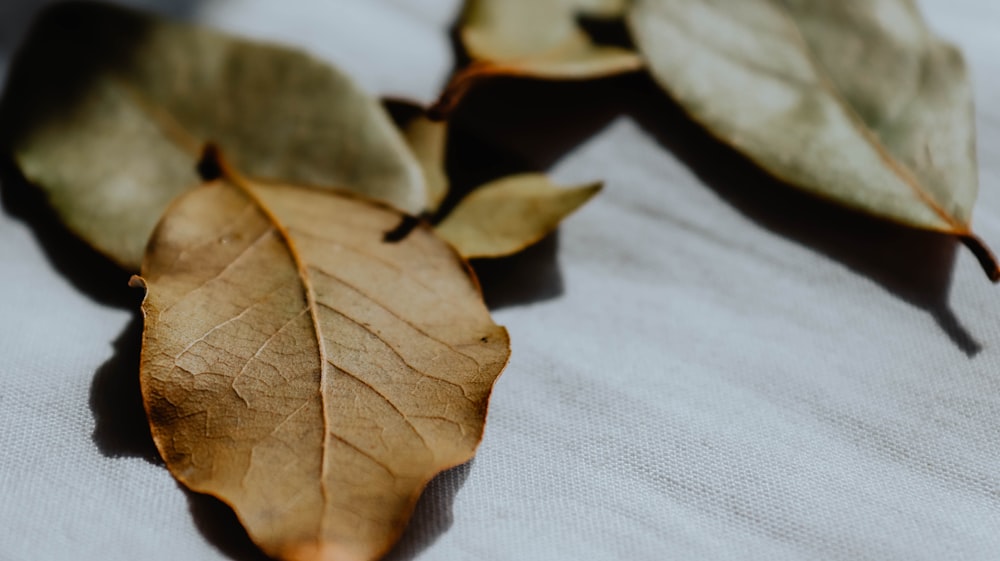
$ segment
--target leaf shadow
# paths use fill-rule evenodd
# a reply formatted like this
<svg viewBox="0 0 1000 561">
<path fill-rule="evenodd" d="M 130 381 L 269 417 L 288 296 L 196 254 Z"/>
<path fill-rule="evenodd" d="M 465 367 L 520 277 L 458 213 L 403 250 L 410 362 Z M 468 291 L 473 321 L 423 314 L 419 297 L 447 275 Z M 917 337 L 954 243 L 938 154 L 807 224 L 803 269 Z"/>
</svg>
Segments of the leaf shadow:
<svg viewBox="0 0 1000 561">
<path fill-rule="evenodd" d="M 558 263 L 559 234 L 557 230 L 539 242 L 512 256 L 495 259 L 476 259 L 471 262 L 479 280 L 485 301 L 490 310 L 494 310 L 548 300 L 560 296 L 564 291 L 564 284 Z"/>
<path fill-rule="evenodd" d="M 196 527 L 205 539 L 222 554 L 235 561 L 269 561 L 273 559 L 267 555 L 254 544 L 232 509 L 222 501 L 212 496 L 191 491 L 178 483 L 178 487 L 186 494 L 191 515 Z"/>
<path fill-rule="evenodd" d="M 455 497 L 471 473 L 474 459 L 439 474 L 429 483 L 420 497 L 409 522 L 400 539 L 389 553 L 384 557 L 382 561 L 408 561 L 413 559 L 436 542 L 438 538 L 453 525 L 453 505 Z"/>
<path fill-rule="evenodd" d="M 468 92 L 454 112 L 454 126 L 477 138 L 489 140 L 492 153 L 502 152 L 524 170 L 543 170 L 618 117 L 629 117 L 688 167 L 709 188 L 732 207 L 758 225 L 836 261 L 872 281 L 897 298 L 926 312 L 955 347 L 972 359 L 982 350 L 982 343 L 965 327 L 948 302 L 958 244 L 951 236 L 901 226 L 820 200 L 772 177 L 735 150 L 712 137 L 643 72 L 585 82 L 558 82 L 500 77 Z M 550 266 L 558 271 L 553 249 Z M 528 265 L 536 268 L 545 257 Z"/>
<path fill-rule="evenodd" d="M 545 171 L 567 152 L 603 128 L 617 116 L 616 107 L 606 104 L 594 105 L 592 97 L 601 95 L 615 79 L 575 82 L 555 82 L 499 77 L 489 79 L 489 84 L 469 91 L 450 117 L 447 169 L 452 182 L 451 190 L 438 216 L 446 214 L 471 190 L 497 178 L 517 173 Z M 558 262 L 559 239 L 557 230 L 538 243 L 512 256 L 495 259 L 476 259 L 472 263 L 481 283 L 487 304 L 492 309 L 521 305 L 556 298 L 564 292 L 564 282 Z"/>
<path fill-rule="evenodd" d="M 90 406 L 95 422 L 92 438 L 99 451 L 108 458 L 139 457 L 155 465 L 165 466 L 154 444 L 142 399 L 139 377 L 142 330 L 142 316 L 136 311 L 129 322 L 114 343 L 114 354 L 95 372 L 90 390 Z"/>
<path fill-rule="evenodd" d="M 139 457 L 166 470 L 165 465 L 153 441 L 142 400 L 139 384 L 139 374 L 142 328 L 142 317 L 137 311 L 114 343 L 115 352 L 96 372 L 91 386 L 90 404 L 95 420 L 94 443 L 102 454 L 110 458 Z M 178 482 L 177 486 L 187 495 L 191 515 L 197 529 L 210 544 L 227 557 L 236 561 L 266 561 L 270 559 L 255 546 L 231 509 L 214 497 L 190 491 Z"/>
<path fill-rule="evenodd" d="M 40 190 L 29 184 L 8 154 L 0 157 L 0 204 L 7 215 L 20 221 L 30 228 L 49 264 L 78 290 L 95 301 L 108 306 L 123 309 L 135 309 L 135 292 L 129 290 L 127 284 L 131 275 L 70 232 L 62 223 Z"/>
<path fill-rule="evenodd" d="M 40 11 L 51 5 L 64 0 L 4 0 L 0 5 L 0 53 L 8 52 L 15 48 L 22 39 L 25 32 Z M 128 0 L 119 3 L 130 4 L 140 8 L 149 9 L 164 15 L 183 18 L 190 14 L 203 0 Z"/>
<path fill-rule="evenodd" d="M 927 312 L 955 346 L 971 359 L 983 349 L 981 343 L 968 331 L 949 304 L 949 295 L 959 241 L 952 236 L 905 227 L 832 204 L 805 193 L 771 176 L 735 150 L 715 139 L 693 120 L 646 75 L 636 75 L 623 82 L 617 95 L 623 111 L 680 160 L 723 200 L 758 225 L 837 261 L 856 273 L 868 278 L 899 299 Z"/>
<path fill-rule="evenodd" d="M 167 469 L 153 441 L 142 400 L 139 384 L 139 374 L 142 328 L 142 317 L 137 311 L 114 343 L 115 352 L 96 372 L 91 386 L 90 404 L 95 420 L 95 427 L 92 437 L 99 451 L 110 458 L 137 457 Z M 214 497 L 191 491 L 178 482 L 177 486 L 186 494 L 194 524 L 205 539 L 222 554 L 235 561 L 265 561 L 270 560 L 251 540 L 230 507 Z"/>
</svg>

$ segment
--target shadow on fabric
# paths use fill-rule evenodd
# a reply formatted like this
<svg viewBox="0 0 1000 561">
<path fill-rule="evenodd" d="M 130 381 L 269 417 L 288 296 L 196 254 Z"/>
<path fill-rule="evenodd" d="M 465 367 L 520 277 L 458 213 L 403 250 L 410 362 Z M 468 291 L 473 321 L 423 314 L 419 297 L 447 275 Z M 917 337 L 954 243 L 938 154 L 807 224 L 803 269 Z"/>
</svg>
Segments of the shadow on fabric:
<svg viewBox="0 0 1000 561">
<path fill-rule="evenodd" d="M 644 73 L 636 73 L 586 82 L 552 82 L 539 80 L 496 78 L 471 90 L 455 110 L 454 118 L 480 138 L 488 138 L 532 169 L 545 169 L 570 150 L 620 116 L 628 116 L 695 173 L 704 184 L 735 209 L 760 226 L 837 261 L 873 281 L 898 298 L 929 313 L 949 341 L 970 358 L 981 352 L 981 343 L 965 327 L 950 306 L 948 299 L 958 243 L 954 237 L 901 226 L 824 202 L 770 176 L 733 149 L 710 136 Z"/>
<path fill-rule="evenodd" d="M 734 150 L 714 139 L 691 119 L 646 76 L 634 76 L 627 88 L 627 114 L 681 160 L 710 188 L 729 204 L 762 227 L 793 240 L 842 263 L 855 272 L 869 278 L 900 299 L 929 313 L 943 332 L 957 348 L 971 358 L 980 352 L 982 346 L 955 315 L 948 301 L 958 242 L 955 237 L 902 226 L 828 203 L 798 190 L 770 176 Z"/>
<path fill-rule="evenodd" d="M 102 454 L 109 457 L 139 457 L 155 465 L 165 466 L 154 444 L 142 400 L 139 377 L 142 330 L 142 317 L 137 311 L 114 343 L 114 353 L 94 374 L 90 392 L 90 405 L 95 421 L 95 427 L 92 437 L 95 444 Z"/>
<path fill-rule="evenodd" d="M 436 542 L 438 538 L 453 525 L 453 504 L 456 496 L 471 472 L 475 459 L 441 473 L 430 482 L 419 499 L 409 523 L 400 539 L 391 551 L 384 557 L 383 561 L 410 561 Z"/>
</svg>

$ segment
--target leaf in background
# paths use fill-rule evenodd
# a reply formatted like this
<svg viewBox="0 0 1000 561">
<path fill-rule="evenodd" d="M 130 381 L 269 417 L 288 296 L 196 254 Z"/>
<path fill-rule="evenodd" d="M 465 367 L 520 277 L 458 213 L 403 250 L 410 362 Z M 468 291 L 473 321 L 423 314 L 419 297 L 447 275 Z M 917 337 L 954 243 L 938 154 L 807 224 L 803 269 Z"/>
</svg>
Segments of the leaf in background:
<svg viewBox="0 0 1000 561">
<path fill-rule="evenodd" d="M 601 189 L 600 183 L 571 188 L 556 187 L 543 174 L 520 174 L 496 180 L 476 189 L 462 200 L 457 206 L 436 228 L 437 234 L 454 245 L 465 258 L 500 257 L 516 253 L 537 242 L 556 229 L 560 221 L 580 207 Z"/>
<path fill-rule="evenodd" d="M 103 4 L 75 3 L 51 7 L 36 25 L 16 62 L 0 112 L 0 130 L 25 176 L 42 187 L 69 228 L 123 266 L 137 270 L 149 235 L 172 198 L 200 183 L 194 167 L 206 141 L 221 145 L 249 176 L 314 185 L 334 185 L 363 192 L 414 213 L 422 210 L 426 198 L 421 171 L 382 108 L 342 74 L 300 51 L 238 39 L 193 26 L 167 22 Z"/>
<path fill-rule="evenodd" d="M 422 114 L 416 116 L 403 126 L 403 131 L 406 141 L 423 170 L 427 192 L 426 211 L 432 213 L 437 210 L 448 194 L 450 182 L 445 169 L 447 141 L 447 123 L 443 121 L 435 121 Z"/>
<path fill-rule="evenodd" d="M 407 144 L 422 170 L 426 187 L 425 215 L 434 215 L 447 196 L 450 188 L 450 180 L 447 173 L 446 166 L 448 135 L 448 122 L 430 119 L 426 108 L 418 103 L 400 98 L 384 98 L 382 104 L 403 136 Z"/>
<path fill-rule="evenodd" d="M 469 460 L 481 438 L 490 390 L 510 355 L 507 331 L 492 321 L 468 265 L 425 225 L 419 225 L 401 241 L 392 244 L 383 238 L 405 216 L 395 210 L 335 191 L 250 182 L 227 172 L 224 178 L 183 195 L 170 208 L 153 235 L 139 281 L 147 287 L 141 373 L 142 391 L 155 442 L 173 475 L 191 489 L 216 496 L 232 506 L 253 540 L 268 554 L 284 560 L 371 560 L 383 554 L 398 538 L 424 485 L 438 472 Z"/>
<path fill-rule="evenodd" d="M 575 20 L 579 14 L 605 18 L 621 17 L 625 7 L 624 0 L 468 0 L 460 24 L 460 37 L 472 63 L 453 77 L 442 96 L 431 110 L 432 114 L 439 115 L 449 112 L 473 84 L 484 77 L 497 76 L 514 76 L 560 80 L 577 80 L 597 78 L 638 70 L 642 65 L 640 57 L 633 51 L 619 47 L 596 45 Z"/>
<path fill-rule="evenodd" d="M 971 88 L 961 53 L 928 30 L 913 0 L 850 0 L 823 2 L 804 0 L 634 0 L 627 21 L 654 77 L 692 116 L 718 138 L 741 151 L 768 172 L 800 188 L 844 205 L 906 225 L 953 234 L 961 238 L 974 252 L 992 280 L 1000 280 L 1000 267 L 983 243 L 970 232 L 970 218 L 978 187 Z"/>
</svg>

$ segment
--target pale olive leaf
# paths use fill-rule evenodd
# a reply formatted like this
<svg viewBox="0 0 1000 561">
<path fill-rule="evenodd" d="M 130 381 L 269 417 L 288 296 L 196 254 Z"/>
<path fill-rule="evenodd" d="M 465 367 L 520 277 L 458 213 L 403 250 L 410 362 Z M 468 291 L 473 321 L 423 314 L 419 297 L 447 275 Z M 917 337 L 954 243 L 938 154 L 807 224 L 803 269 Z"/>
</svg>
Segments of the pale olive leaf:
<svg viewBox="0 0 1000 561">
<path fill-rule="evenodd" d="M 478 188 L 465 197 L 436 227 L 437 234 L 449 242 L 466 258 L 490 258 L 511 255 L 539 241 L 556 229 L 559 223 L 600 191 L 602 184 L 596 183 L 570 188 L 556 187 L 545 175 L 532 173 L 509 176 L 489 183 Z"/>
<path fill-rule="evenodd" d="M 403 132 L 408 145 L 419 163 L 424 175 L 427 197 L 424 209 L 429 213 L 435 213 L 448 195 L 450 183 L 445 167 L 448 133 L 448 122 L 432 120 L 423 114 L 416 116 L 403 126 Z"/>
<path fill-rule="evenodd" d="M 383 235 L 406 217 L 403 213 L 348 193 L 245 180 L 223 164 L 223 177 L 178 197 L 156 229 L 136 284 L 145 286 L 141 387 L 154 441 L 172 474 L 191 490 L 214 495 L 232 507 L 254 542 L 270 555 L 285 561 L 371 561 L 383 555 L 400 535 L 424 486 L 438 473 L 470 459 L 482 436 L 490 390 L 510 355 L 507 331 L 492 321 L 469 265 L 425 224 L 418 224 L 402 241 L 386 242 Z"/>
<path fill-rule="evenodd" d="M 991 280 L 1000 280 L 1000 268 L 991 253 L 970 230 L 971 211 L 977 194 L 974 121 L 970 82 L 960 51 L 934 35 L 922 18 L 914 0 L 845 0 L 825 2 L 810 0 L 635 0 L 629 9 L 628 26 L 655 79 L 697 121 L 773 175 L 808 192 L 864 212 L 913 227 L 948 233 L 960 237 L 976 254 Z"/>
<path fill-rule="evenodd" d="M 0 131 L 26 178 L 43 188 L 67 227 L 123 266 L 137 269 L 151 231 L 173 197 L 201 183 L 194 168 L 205 142 L 218 143 L 249 176 L 320 186 L 333 185 L 364 192 L 414 214 L 423 210 L 426 197 L 421 169 L 381 106 L 338 71 L 300 51 L 236 38 L 186 24 L 170 22 L 112 6 L 73 2 L 52 7 L 37 22 L 14 65 L 0 113 Z"/>
</svg>

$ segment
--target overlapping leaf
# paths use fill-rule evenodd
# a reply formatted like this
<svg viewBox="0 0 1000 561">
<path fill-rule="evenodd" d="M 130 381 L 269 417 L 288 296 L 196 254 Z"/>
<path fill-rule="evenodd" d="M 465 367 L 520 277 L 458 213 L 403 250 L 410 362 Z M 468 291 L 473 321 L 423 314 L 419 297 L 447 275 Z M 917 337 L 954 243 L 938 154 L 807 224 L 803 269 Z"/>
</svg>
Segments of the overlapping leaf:
<svg viewBox="0 0 1000 561">
<path fill-rule="evenodd" d="M 424 485 L 439 471 L 469 460 L 481 437 L 490 389 L 510 354 L 506 331 L 492 322 L 467 264 L 426 226 L 419 225 L 398 243 L 383 240 L 404 216 L 398 212 L 349 195 L 279 184 L 251 183 L 228 172 L 225 177 L 182 196 L 169 210 L 152 238 L 142 271 L 146 291 L 141 386 L 156 444 L 175 477 L 194 490 L 215 495 L 233 507 L 252 538 L 267 553 L 284 560 L 368 560 L 378 558 L 397 539 Z"/>
<path fill-rule="evenodd" d="M 15 64 L 0 112 L 0 131 L 26 177 L 43 188 L 69 228 L 126 268 L 137 269 L 150 233 L 172 198 L 200 183 L 194 168 L 205 142 L 220 144 L 247 175 L 320 186 L 333 185 L 356 190 L 416 213 L 422 210 L 426 199 L 423 174 L 382 108 L 344 75 L 299 51 L 237 39 L 212 31 L 152 18 L 101 4 L 73 3 L 53 6 L 36 25 Z"/>
</svg>

